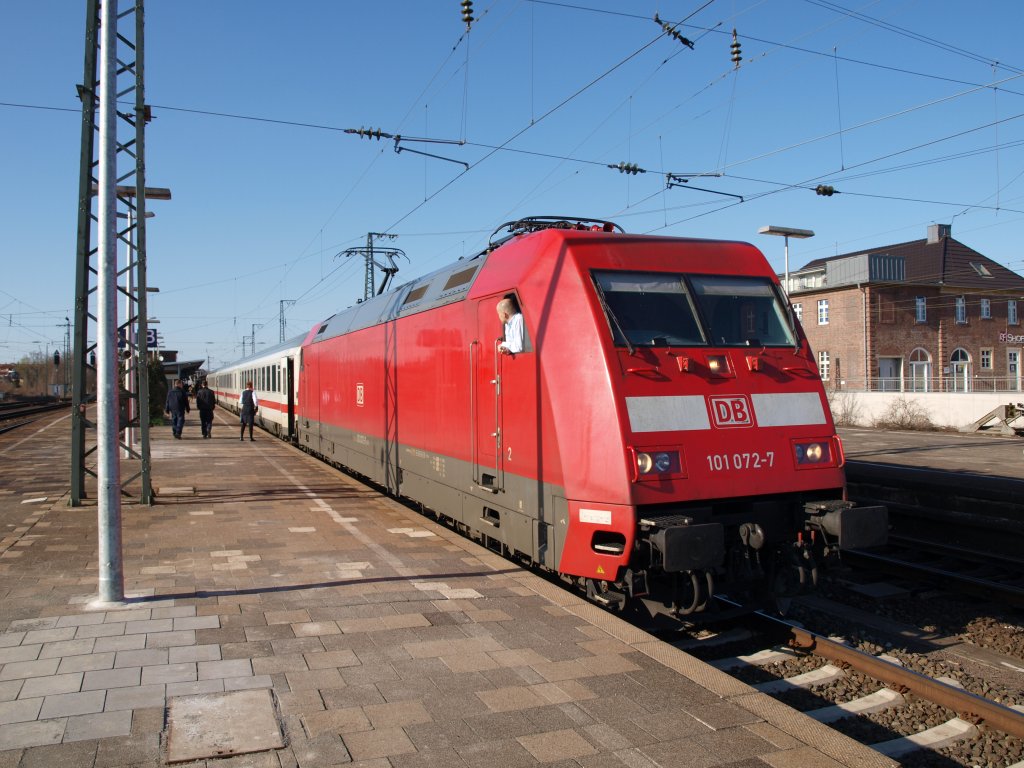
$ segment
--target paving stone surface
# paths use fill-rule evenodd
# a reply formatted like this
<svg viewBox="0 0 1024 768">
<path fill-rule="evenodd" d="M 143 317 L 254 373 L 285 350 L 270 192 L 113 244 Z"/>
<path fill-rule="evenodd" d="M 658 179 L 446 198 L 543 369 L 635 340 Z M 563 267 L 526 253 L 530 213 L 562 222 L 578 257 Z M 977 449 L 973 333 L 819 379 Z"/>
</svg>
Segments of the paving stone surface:
<svg viewBox="0 0 1024 768">
<path fill-rule="evenodd" d="M 739 764 L 884 766 L 894 763 L 842 739 L 822 739 L 807 720 L 758 703 L 761 696 L 445 528 L 275 439 L 239 442 L 222 411 L 212 440 L 201 440 L 197 423 L 189 421 L 183 440 L 172 440 L 166 426 L 152 429 L 153 480 L 158 503 L 145 507 L 127 497 L 122 506 L 124 602 L 98 605 L 96 490 L 87 483 L 87 504 L 69 508 L 70 421 L 64 413 L 0 438 L 0 744 L 0 767 L 153 768 L 167 763 L 167 712 L 189 698 L 262 690 L 283 735 L 283 745 L 224 760 L 196 756 L 187 767 L 299 768 L 344 765 L 371 768 L 450 766 L 593 768 Z M 122 478 L 135 473 L 126 462 Z"/>
</svg>

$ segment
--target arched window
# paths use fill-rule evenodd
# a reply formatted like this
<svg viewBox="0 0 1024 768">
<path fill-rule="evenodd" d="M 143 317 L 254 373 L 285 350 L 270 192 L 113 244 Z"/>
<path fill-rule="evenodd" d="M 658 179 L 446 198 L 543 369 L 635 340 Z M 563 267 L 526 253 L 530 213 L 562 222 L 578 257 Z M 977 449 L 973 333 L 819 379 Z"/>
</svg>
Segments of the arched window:
<svg viewBox="0 0 1024 768">
<path fill-rule="evenodd" d="M 970 391 L 971 375 L 971 358 L 969 352 L 962 348 L 956 348 L 950 356 L 950 380 L 947 388 L 952 391 Z"/>
<path fill-rule="evenodd" d="M 910 367 L 911 391 L 926 392 L 931 390 L 931 379 L 932 375 L 931 368 L 931 355 L 924 348 L 915 348 L 912 352 L 909 359 Z"/>
</svg>

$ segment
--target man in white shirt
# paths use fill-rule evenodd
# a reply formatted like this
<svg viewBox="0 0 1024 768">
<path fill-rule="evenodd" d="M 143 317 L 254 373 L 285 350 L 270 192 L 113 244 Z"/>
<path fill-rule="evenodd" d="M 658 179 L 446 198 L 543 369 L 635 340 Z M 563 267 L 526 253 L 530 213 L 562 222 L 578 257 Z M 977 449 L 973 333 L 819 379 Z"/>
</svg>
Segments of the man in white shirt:
<svg viewBox="0 0 1024 768">
<path fill-rule="evenodd" d="M 513 299 L 505 297 L 497 305 L 497 312 L 500 320 L 504 326 L 504 337 L 498 348 L 502 354 L 514 354 L 522 352 L 524 347 L 524 334 L 523 317 Z"/>
</svg>

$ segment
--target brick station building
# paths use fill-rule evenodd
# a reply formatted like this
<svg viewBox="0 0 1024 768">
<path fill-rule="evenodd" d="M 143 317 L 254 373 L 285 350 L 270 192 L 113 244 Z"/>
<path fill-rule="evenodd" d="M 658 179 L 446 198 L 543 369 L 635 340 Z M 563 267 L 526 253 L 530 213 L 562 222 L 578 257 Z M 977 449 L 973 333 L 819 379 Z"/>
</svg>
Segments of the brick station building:
<svg viewBox="0 0 1024 768">
<path fill-rule="evenodd" d="M 993 392 L 1021 390 L 1021 358 L 1024 342 L 1021 314 L 1024 309 L 1024 278 L 951 237 L 951 225 L 930 225 L 924 239 L 815 260 L 789 276 L 789 297 L 808 337 L 822 376 L 829 388 L 859 391 L 958 391 Z"/>
</svg>

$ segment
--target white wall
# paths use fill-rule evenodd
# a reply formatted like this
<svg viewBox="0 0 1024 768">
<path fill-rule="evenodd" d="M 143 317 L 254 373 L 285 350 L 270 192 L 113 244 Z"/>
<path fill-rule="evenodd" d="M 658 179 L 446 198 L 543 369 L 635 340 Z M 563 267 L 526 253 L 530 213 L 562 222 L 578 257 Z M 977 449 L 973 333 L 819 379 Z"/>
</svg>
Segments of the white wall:
<svg viewBox="0 0 1024 768">
<path fill-rule="evenodd" d="M 999 406 L 1024 401 L 1024 393 L 1013 392 L 997 393 L 927 393 L 843 392 L 829 393 L 834 418 L 838 421 L 864 426 L 872 426 L 876 420 L 885 417 L 893 402 L 903 400 L 910 407 L 923 412 L 935 426 L 959 428 L 968 426 Z"/>
</svg>

